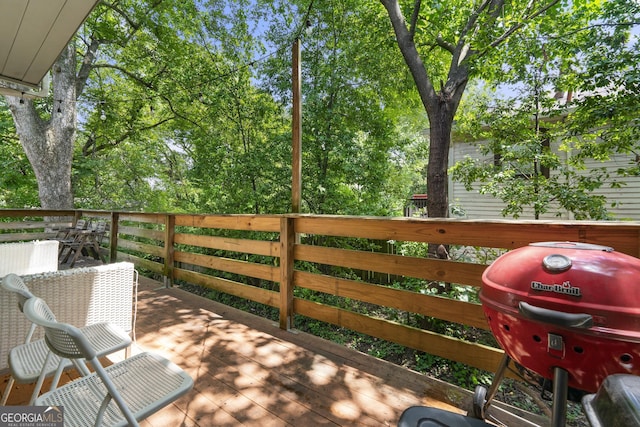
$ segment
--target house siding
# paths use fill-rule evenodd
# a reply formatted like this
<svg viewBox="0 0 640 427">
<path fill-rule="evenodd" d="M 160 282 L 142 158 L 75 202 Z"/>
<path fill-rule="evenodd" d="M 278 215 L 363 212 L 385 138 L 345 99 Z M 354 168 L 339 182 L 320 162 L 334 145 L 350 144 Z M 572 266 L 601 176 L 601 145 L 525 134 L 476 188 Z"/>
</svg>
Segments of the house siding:
<svg viewBox="0 0 640 427">
<path fill-rule="evenodd" d="M 489 195 L 479 193 L 480 184 L 474 184 L 473 191 L 467 191 L 461 183 L 452 181 L 449 175 L 449 201 L 452 207 L 458 208 L 464 215 L 451 215 L 452 217 L 459 216 L 472 219 L 503 219 L 501 212 L 505 205 L 502 201 Z M 626 177 L 618 180 L 627 183 L 619 188 L 611 188 L 611 180 L 592 193 L 605 196 L 607 200 L 607 210 L 614 220 L 640 220 L 640 177 Z M 452 145 L 449 158 L 451 166 L 468 156 L 489 162 L 493 162 L 492 155 L 484 156 L 480 153 L 476 145 L 466 142 L 455 141 Z M 605 167 L 615 177 L 615 171 L 620 168 L 628 166 L 635 156 L 616 155 L 609 160 L 602 162 L 591 160 L 586 163 L 586 169 L 580 173 L 588 174 L 591 169 Z M 548 213 L 542 215 L 540 219 L 574 219 L 569 212 L 564 211 L 557 215 L 559 209 L 551 207 Z M 533 209 L 525 208 L 519 219 L 534 219 Z M 558 143 L 552 143 L 550 148 L 557 151 Z"/>
</svg>

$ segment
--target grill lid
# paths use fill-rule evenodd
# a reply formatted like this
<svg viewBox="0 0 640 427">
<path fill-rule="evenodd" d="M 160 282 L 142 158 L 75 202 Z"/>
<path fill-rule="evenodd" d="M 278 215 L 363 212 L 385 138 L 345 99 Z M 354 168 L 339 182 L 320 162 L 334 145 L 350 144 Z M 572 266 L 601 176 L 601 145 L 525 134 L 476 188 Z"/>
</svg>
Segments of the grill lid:
<svg viewBox="0 0 640 427">
<path fill-rule="evenodd" d="M 503 349 L 519 364 L 548 379 L 552 378 L 556 366 L 569 372 L 569 386 L 579 390 L 593 392 L 607 376 L 615 373 L 640 374 L 640 259 L 614 251 L 611 247 L 571 242 L 541 242 L 510 251 L 495 260 L 483 273 L 480 299 L 491 330 Z"/>
<path fill-rule="evenodd" d="M 540 242 L 510 251 L 497 259 L 483 272 L 481 296 L 483 303 L 491 304 L 505 312 L 522 313 L 520 302 L 548 310 L 569 313 L 587 313 L 593 316 L 593 325 L 629 330 L 640 335 L 640 259 L 615 251 L 612 247 L 576 242 Z"/>
</svg>

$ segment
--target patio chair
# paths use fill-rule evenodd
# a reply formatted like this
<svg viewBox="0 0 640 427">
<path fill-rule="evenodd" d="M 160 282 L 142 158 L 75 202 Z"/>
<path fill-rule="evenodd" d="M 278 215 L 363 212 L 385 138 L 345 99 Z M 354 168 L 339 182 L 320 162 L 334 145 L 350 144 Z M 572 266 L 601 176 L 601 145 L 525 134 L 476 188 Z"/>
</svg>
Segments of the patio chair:
<svg viewBox="0 0 640 427">
<path fill-rule="evenodd" d="M 8 356 L 8 361 L 10 376 L 2 396 L 1 406 L 5 406 L 14 383 L 27 384 L 37 382 L 30 400 L 30 405 L 34 402 L 41 389 L 45 378 L 54 375 L 51 387 L 56 388 L 63 371 L 74 365 L 82 375 L 87 375 L 89 371 L 81 360 L 74 362 L 55 356 L 48 358 L 46 365 L 47 355 L 51 352 L 43 339 L 31 341 L 37 325 L 32 322 L 25 338 L 25 343 L 11 349 Z M 86 326 L 82 330 L 94 347 L 100 357 L 125 349 L 131 344 L 131 337 L 120 328 L 108 323 L 98 323 Z M 27 300 L 35 298 L 20 276 L 13 274 L 9 274 L 0 282 L 0 286 L 4 289 L 15 294 L 18 299 L 18 307 L 24 314 L 23 307 Z"/>
<path fill-rule="evenodd" d="M 73 239 L 61 242 L 61 247 L 59 253 L 59 257 L 62 263 L 66 263 L 73 252 L 74 255 L 69 265 L 71 269 L 81 254 L 91 252 L 94 259 L 99 259 L 104 262 L 100 253 L 100 244 L 106 232 L 106 221 L 98 221 L 94 229 L 81 230 L 76 233 Z M 66 256 L 62 256 L 66 249 Z"/>
<path fill-rule="evenodd" d="M 83 427 L 91 425 L 120 426 L 139 426 L 138 422 L 166 406 L 188 392 L 193 386 L 193 380 L 188 374 L 170 361 L 152 353 L 141 353 L 105 368 L 100 362 L 95 348 L 80 329 L 64 323 L 57 322 L 52 312 L 42 299 L 36 297 L 28 299 L 24 306 L 24 313 L 33 322 L 44 328 L 47 344 L 53 353 L 65 358 L 76 359 L 85 359 L 94 369 L 93 373 L 63 385 L 52 391 L 42 394 L 34 403 L 41 406 L 63 406 L 65 427 Z"/>
<path fill-rule="evenodd" d="M 60 252 L 62 248 L 62 242 L 67 241 L 73 240 L 74 234 L 80 231 L 85 229 L 87 225 L 87 221 L 83 219 L 78 219 L 74 227 L 69 227 L 60 229 L 57 231 L 55 236 L 49 238 L 49 240 L 57 240 L 60 244 Z"/>
</svg>

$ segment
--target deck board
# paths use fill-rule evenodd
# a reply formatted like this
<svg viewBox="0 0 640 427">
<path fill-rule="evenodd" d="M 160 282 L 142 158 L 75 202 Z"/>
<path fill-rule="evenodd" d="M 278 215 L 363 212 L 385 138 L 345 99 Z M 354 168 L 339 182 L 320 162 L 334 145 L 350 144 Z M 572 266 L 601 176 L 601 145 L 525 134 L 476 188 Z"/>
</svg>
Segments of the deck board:
<svg viewBox="0 0 640 427">
<path fill-rule="evenodd" d="M 352 355 L 325 341 L 300 333 L 281 331 L 274 322 L 234 310 L 176 289 L 151 291 L 147 289 L 141 291 L 137 342 L 139 346 L 164 354 L 189 372 L 196 381 L 195 392 L 201 395 L 195 400 L 193 395 L 180 400 L 176 405 L 196 425 L 294 426 L 299 425 L 353 425 L 374 426 L 395 425 L 402 410 L 411 404 L 428 403 L 454 410 L 459 409 L 432 399 L 419 397 L 408 387 L 404 390 L 396 385 L 388 385 L 366 366 L 358 353 Z M 392 367 L 383 362 L 375 371 L 383 373 Z M 148 309 L 168 314 L 157 320 Z M 148 420 L 153 425 L 155 417 Z"/>
<path fill-rule="evenodd" d="M 183 426 L 260 426 L 395 426 L 403 410 L 412 405 L 428 405 L 462 413 L 463 401 L 468 401 L 470 393 L 454 386 L 301 332 L 280 330 L 276 323 L 186 292 L 177 288 L 164 288 L 157 282 L 141 277 L 138 295 L 138 306 L 135 327 L 136 342 L 131 352 L 154 351 L 167 357 L 187 371 L 195 380 L 194 389 L 175 403 L 148 418 L 141 424 L 148 427 Z M 10 396 L 9 404 L 27 404 L 30 386 L 20 385 Z M 4 389 L 4 379 L 0 385 Z"/>
</svg>

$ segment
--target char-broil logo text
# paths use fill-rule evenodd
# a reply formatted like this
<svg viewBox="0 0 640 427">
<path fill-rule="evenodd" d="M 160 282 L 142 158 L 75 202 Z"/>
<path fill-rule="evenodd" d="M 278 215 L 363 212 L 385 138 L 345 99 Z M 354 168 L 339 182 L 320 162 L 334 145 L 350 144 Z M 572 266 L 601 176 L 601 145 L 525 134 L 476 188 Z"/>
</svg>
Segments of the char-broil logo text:
<svg viewBox="0 0 640 427">
<path fill-rule="evenodd" d="M 575 296 L 577 297 L 581 296 L 581 291 L 579 287 L 575 287 L 571 285 L 570 281 L 566 281 L 561 284 L 547 284 L 537 281 L 531 281 L 531 289 L 533 290 L 551 292 L 567 295 Z"/>
</svg>

